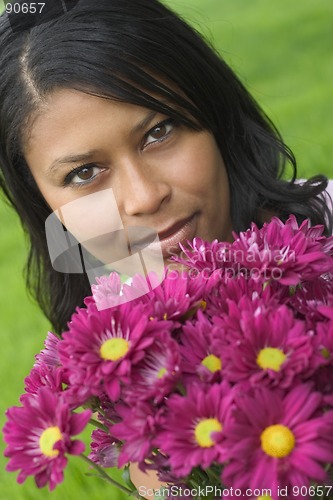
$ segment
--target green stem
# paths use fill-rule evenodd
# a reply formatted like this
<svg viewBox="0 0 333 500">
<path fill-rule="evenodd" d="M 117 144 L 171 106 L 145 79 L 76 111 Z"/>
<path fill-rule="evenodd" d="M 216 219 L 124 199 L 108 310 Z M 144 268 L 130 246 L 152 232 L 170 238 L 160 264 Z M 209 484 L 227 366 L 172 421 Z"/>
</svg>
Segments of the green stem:
<svg viewBox="0 0 333 500">
<path fill-rule="evenodd" d="M 96 411 L 105 418 L 107 418 L 106 415 L 105 411 L 99 406 L 100 407 L 96 408 Z"/>
<path fill-rule="evenodd" d="M 91 466 L 99 473 L 99 476 L 109 483 L 116 487 L 128 495 L 139 499 L 143 499 L 139 493 L 135 490 L 134 492 L 109 476 L 101 467 L 86 456 L 82 454 L 80 456 Z"/>
<path fill-rule="evenodd" d="M 104 430 L 102 431 L 108 432 L 108 428 L 101 423 L 94 419 L 91 419 L 90 418 L 89 423 L 98 428 Z"/>
<path fill-rule="evenodd" d="M 207 470 L 205 471 L 211 481 L 212 479 L 216 481 L 218 485 L 221 484 L 221 479 L 217 474 L 212 468 L 207 468 Z"/>
<path fill-rule="evenodd" d="M 192 480 L 193 478 L 195 482 L 196 480 L 197 485 L 200 485 L 207 484 L 207 480 L 209 479 L 206 473 L 199 468 L 201 467 L 196 467 L 198 468 L 193 469 L 192 474 Z"/>
<path fill-rule="evenodd" d="M 178 383 L 177 386 L 178 391 L 179 391 L 182 396 L 186 396 L 186 391 L 184 387 L 181 383 Z"/>
</svg>

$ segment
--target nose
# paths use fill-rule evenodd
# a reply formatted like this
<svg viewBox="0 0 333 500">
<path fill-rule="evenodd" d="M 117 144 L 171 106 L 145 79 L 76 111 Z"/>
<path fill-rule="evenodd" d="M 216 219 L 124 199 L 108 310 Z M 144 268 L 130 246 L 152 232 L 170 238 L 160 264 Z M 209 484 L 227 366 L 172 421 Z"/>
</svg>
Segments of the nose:
<svg viewBox="0 0 333 500">
<path fill-rule="evenodd" d="M 149 215 L 156 213 L 162 205 L 166 203 L 171 196 L 171 187 L 165 179 L 159 174 L 158 169 L 146 164 L 138 159 L 128 159 L 123 161 L 120 171 L 118 187 L 116 197 L 126 216 Z"/>
</svg>

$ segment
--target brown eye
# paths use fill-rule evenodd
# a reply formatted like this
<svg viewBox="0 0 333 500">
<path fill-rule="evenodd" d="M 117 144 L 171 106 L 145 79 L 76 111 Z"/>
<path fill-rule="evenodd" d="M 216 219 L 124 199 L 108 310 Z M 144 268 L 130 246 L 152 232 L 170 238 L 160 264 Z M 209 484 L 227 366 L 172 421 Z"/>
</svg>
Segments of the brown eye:
<svg viewBox="0 0 333 500">
<path fill-rule="evenodd" d="M 150 133 L 151 138 L 152 137 L 158 140 L 165 136 L 167 132 L 167 126 L 166 124 L 162 124 L 158 126 Z"/>
<path fill-rule="evenodd" d="M 94 174 L 94 167 L 92 166 L 87 166 L 83 168 L 76 174 L 79 179 L 83 181 L 86 181 L 92 178 Z"/>
<path fill-rule="evenodd" d="M 76 168 L 69 173 L 66 177 L 64 181 L 64 185 L 83 185 L 93 180 L 103 169 L 93 164 L 89 165 L 84 165 Z"/>
<path fill-rule="evenodd" d="M 146 136 L 144 146 L 146 146 L 152 144 L 156 142 L 161 142 L 167 138 L 172 132 L 175 126 L 174 120 L 172 119 L 168 119 L 158 124 L 147 133 Z"/>
</svg>

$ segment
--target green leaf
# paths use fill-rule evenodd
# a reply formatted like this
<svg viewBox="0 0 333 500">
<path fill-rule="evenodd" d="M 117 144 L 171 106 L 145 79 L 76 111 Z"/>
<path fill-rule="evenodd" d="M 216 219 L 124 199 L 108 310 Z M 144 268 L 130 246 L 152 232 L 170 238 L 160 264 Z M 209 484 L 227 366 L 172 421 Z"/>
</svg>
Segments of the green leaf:
<svg viewBox="0 0 333 500">
<path fill-rule="evenodd" d="M 161 500 L 169 498 L 168 492 L 168 488 L 164 486 L 159 489 L 160 490 L 155 491 L 154 500 Z"/>
<path fill-rule="evenodd" d="M 136 487 L 131 480 L 130 474 L 129 465 L 126 465 L 123 470 L 122 477 L 125 483 L 132 491 L 136 491 Z"/>
</svg>

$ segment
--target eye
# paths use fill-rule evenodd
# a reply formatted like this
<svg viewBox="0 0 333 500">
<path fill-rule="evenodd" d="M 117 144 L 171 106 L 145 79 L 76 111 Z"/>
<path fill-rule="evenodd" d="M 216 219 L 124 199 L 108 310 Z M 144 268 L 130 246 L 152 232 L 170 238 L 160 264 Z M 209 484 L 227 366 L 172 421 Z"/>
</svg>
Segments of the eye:
<svg viewBox="0 0 333 500">
<path fill-rule="evenodd" d="M 170 118 L 159 123 L 154 127 L 148 131 L 148 132 L 145 136 L 144 143 L 144 147 L 154 143 L 163 141 L 171 134 L 175 127 L 175 121 Z"/>
<path fill-rule="evenodd" d="M 94 164 L 88 164 L 90 165 L 85 165 L 74 168 L 65 178 L 64 183 L 66 185 L 81 185 L 86 184 L 90 182 L 100 173 L 102 169 Z"/>
</svg>

